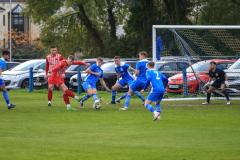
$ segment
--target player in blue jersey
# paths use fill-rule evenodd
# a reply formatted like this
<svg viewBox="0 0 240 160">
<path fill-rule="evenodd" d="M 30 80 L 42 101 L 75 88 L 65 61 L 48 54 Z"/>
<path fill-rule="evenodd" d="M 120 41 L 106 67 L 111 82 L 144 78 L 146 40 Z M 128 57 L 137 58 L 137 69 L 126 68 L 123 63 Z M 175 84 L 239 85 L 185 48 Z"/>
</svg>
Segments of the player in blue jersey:
<svg viewBox="0 0 240 160">
<path fill-rule="evenodd" d="M 85 90 L 86 94 L 83 98 L 80 99 L 80 104 L 81 108 L 83 106 L 83 102 L 90 98 L 92 95 L 94 103 L 93 107 L 97 109 L 100 109 L 100 100 L 97 95 L 97 90 L 96 85 L 99 79 L 100 81 L 100 82 L 105 89 L 110 92 L 111 91 L 107 86 L 104 80 L 103 79 L 103 69 L 102 71 L 101 66 L 103 63 L 103 59 L 101 58 L 97 58 L 96 60 L 96 64 L 91 65 L 85 72 L 88 74 L 84 81 L 82 85 L 84 90 Z"/>
<path fill-rule="evenodd" d="M 149 61 L 147 59 L 147 52 L 143 51 L 141 51 L 138 55 L 140 60 L 137 62 L 136 67 L 135 76 L 136 74 L 136 80 L 130 85 L 128 93 L 126 97 L 124 107 L 120 108 L 120 110 L 127 110 L 130 102 L 131 97 L 134 93 L 134 92 L 143 90 L 147 80 L 146 77 L 147 65 Z"/>
<path fill-rule="evenodd" d="M 151 89 L 145 102 L 145 106 L 149 111 L 153 113 L 154 118 L 153 119 L 154 121 L 160 119 L 161 107 L 160 103 L 164 95 L 166 86 L 167 86 L 168 80 L 161 72 L 154 70 L 155 63 L 153 62 L 149 62 L 148 65 L 148 71 L 146 72 L 147 82 L 144 88 L 145 90 L 151 83 Z M 150 104 L 153 102 L 157 103 L 156 104 L 156 109 Z"/>
<path fill-rule="evenodd" d="M 135 68 L 134 70 L 129 64 L 121 64 L 120 56 L 115 56 L 114 59 L 115 66 L 115 70 L 117 74 L 118 81 L 116 83 L 112 88 L 112 97 L 111 104 L 115 104 L 116 102 L 115 100 L 116 96 L 116 92 L 121 88 L 122 88 L 127 85 L 129 86 L 133 83 L 134 79 L 133 75 L 128 71 L 130 71 L 135 72 Z M 136 95 L 144 102 L 144 98 L 141 94 L 141 93 L 137 91 L 133 93 Z M 116 101 L 119 102 L 120 102 L 120 100 L 126 97 L 127 93 L 123 95 Z"/>
<path fill-rule="evenodd" d="M 2 52 L 2 58 L 0 60 L 0 89 L 3 93 L 3 96 L 9 110 L 10 109 L 14 108 L 17 106 L 15 105 L 10 103 L 10 102 L 7 89 L 5 88 L 5 84 L 3 79 L 2 78 L 2 72 L 6 70 L 7 68 L 6 61 L 8 61 L 10 56 L 10 52 L 5 50 L 3 51 Z"/>
</svg>

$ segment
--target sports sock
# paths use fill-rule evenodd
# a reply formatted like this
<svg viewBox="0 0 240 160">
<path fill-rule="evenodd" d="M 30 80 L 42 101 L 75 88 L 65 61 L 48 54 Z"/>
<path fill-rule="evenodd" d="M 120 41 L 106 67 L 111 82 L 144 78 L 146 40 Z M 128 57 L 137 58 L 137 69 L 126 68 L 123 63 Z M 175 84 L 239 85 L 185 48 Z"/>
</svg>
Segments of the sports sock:
<svg viewBox="0 0 240 160">
<path fill-rule="evenodd" d="M 65 93 L 67 95 L 70 97 L 74 98 L 75 96 L 75 94 L 70 90 L 66 90 Z"/>
<path fill-rule="evenodd" d="M 3 92 L 3 96 L 5 101 L 8 106 L 10 105 L 10 101 L 9 98 L 8 93 L 5 89 Z"/>
<path fill-rule="evenodd" d="M 125 103 L 124 107 L 127 108 L 128 108 L 131 98 L 131 95 L 127 94 L 125 101 Z"/>
<path fill-rule="evenodd" d="M 122 99 L 126 98 L 126 97 L 128 93 L 126 93 L 124 94 L 118 98 L 118 100 L 122 100 Z"/>
<path fill-rule="evenodd" d="M 83 102 L 87 100 L 88 100 L 91 96 L 87 94 L 80 100 Z"/>
<path fill-rule="evenodd" d="M 207 93 L 207 103 L 210 103 L 211 93 Z"/>
<path fill-rule="evenodd" d="M 162 112 L 161 109 L 161 104 L 156 104 L 156 111 L 158 112 Z"/>
<path fill-rule="evenodd" d="M 148 104 L 144 106 L 151 112 L 154 112 L 155 110 L 153 106 L 150 104 Z"/>
<path fill-rule="evenodd" d="M 230 99 L 228 94 L 225 89 L 222 93 L 224 94 L 228 102 L 229 100 L 230 102 Z"/>
<path fill-rule="evenodd" d="M 137 97 L 139 97 L 144 103 L 145 99 L 141 93 L 137 91 L 133 92 L 135 93 Z"/>
<path fill-rule="evenodd" d="M 116 94 L 116 90 L 112 90 L 112 102 L 115 102 Z"/>
<path fill-rule="evenodd" d="M 53 91 L 50 89 L 48 89 L 48 101 L 52 101 Z"/>
<path fill-rule="evenodd" d="M 70 102 L 68 95 L 66 93 L 64 94 L 63 95 L 63 99 L 66 105 L 71 103 Z"/>
<path fill-rule="evenodd" d="M 96 102 L 94 101 L 98 100 L 97 94 L 93 94 L 92 97 L 93 95 L 93 101 Z"/>
</svg>

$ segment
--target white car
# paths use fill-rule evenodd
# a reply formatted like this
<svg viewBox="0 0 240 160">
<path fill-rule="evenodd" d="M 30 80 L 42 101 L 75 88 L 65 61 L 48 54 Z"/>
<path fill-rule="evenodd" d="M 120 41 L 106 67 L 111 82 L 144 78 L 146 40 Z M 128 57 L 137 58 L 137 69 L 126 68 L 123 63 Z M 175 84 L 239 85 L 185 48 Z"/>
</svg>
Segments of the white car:
<svg viewBox="0 0 240 160">
<path fill-rule="evenodd" d="M 33 73 L 37 73 L 44 72 L 45 70 L 45 59 L 38 59 L 34 60 L 30 60 L 20 64 L 13 68 L 2 73 L 2 77 L 5 82 L 6 88 L 9 89 L 25 88 L 28 87 L 29 77 L 29 72 L 30 68 L 33 68 Z"/>
</svg>

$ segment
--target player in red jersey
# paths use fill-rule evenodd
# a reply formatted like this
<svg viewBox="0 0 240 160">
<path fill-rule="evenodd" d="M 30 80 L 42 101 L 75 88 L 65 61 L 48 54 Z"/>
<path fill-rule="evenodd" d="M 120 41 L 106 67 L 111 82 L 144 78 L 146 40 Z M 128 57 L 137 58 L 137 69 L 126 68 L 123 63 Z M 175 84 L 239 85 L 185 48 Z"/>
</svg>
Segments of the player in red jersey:
<svg viewBox="0 0 240 160">
<path fill-rule="evenodd" d="M 63 60 L 58 64 L 56 66 L 52 68 L 52 72 L 49 78 L 49 82 L 50 80 L 54 86 L 55 85 L 61 89 L 63 93 L 63 98 L 67 108 L 67 110 L 71 110 L 71 107 L 69 97 L 71 97 L 77 100 L 79 100 L 79 97 L 77 96 L 71 91 L 68 88 L 65 84 L 64 81 L 64 77 L 61 75 L 65 74 L 66 69 L 71 65 L 88 65 L 88 64 L 82 61 L 74 61 L 74 56 L 70 55 L 68 58 Z"/>
<path fill-rule="evenodd" d="M 45 78 L 48 79 L 48 105 L 50 108 L 51 104 L 53 93 L 54 84 L 53 83 L 49 78 L 49 77 L 51 74 L 53 67 L 54 67 L 59 63 L 61 63 L 59 62 L 65 58 L 60 54 L 59 53 L 57 47 L 53 46 L 51 46 L 50 49 L 50 54 L 46 56 L 46 69 Z"/>
</svg>

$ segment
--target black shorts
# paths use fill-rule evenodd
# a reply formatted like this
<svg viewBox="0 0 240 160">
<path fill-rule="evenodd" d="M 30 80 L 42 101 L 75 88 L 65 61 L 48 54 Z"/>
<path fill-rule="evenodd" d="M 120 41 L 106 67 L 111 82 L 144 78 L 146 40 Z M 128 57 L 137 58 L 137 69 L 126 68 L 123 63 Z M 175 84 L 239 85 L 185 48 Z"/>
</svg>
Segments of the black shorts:
<svg viewBox="0 0 240 160">
<path fill-rule="evenodd" d="M 219 88 L 221 88 L 221 85 L 225 83 L 225 81 L 223 80 L 218 79 L 216 80 L 215 80 L 211 86 L 218 89 Z"/>
</svg>

